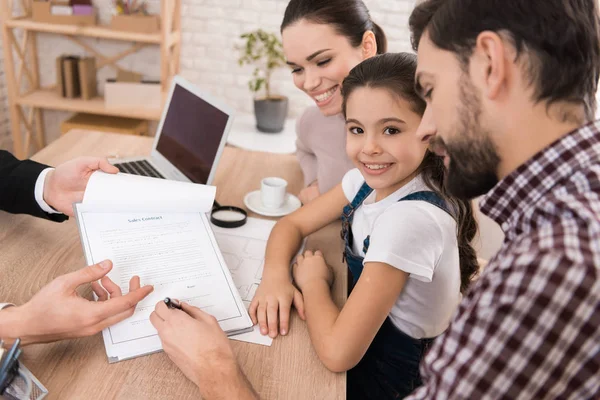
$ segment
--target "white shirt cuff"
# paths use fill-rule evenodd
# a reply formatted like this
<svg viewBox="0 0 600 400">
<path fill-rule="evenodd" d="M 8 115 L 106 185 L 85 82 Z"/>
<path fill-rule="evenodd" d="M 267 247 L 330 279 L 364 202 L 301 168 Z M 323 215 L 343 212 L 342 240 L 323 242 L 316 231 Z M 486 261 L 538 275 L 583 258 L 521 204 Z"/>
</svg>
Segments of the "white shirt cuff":
<svg viewBox="0 0 600 400">
<path fill-rule="evenodd" d="M 0 303 L 0 310 L 1 310 L 8 307 L 13 306 L 15 305 L 11 303 Z"/>
<path fill-rule="evenodd" d="M 44 201 L 43 196 L 44 189 L 45 179 L 47 175 L 53 168 L 45 168 L 39 175 L 35 185 L 35 198 L 41 209 L 47 213 L 51 214 L 55 214 L 60 213 L 54 209 Z"/>
</svg>

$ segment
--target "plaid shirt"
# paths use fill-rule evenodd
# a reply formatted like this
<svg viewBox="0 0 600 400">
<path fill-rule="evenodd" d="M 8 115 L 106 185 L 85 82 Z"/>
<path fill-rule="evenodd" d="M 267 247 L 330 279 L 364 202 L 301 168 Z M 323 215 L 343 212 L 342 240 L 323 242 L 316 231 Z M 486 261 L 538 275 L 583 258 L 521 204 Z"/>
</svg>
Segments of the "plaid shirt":
<svg viewBox="0 0 600 400">
<path fill-rule="evenodd" d="M 595 121 L 565 136 L 539 153 L 504 179 L 483 200 L 480 210 L 500 224 L 506 235 L 502 248 L 490 262 L 477 282 L 462 302 L 448 330 L 436 340 L 421 367 L 424 384 L 409 399 L 600 399 L 600 121 Z"/>
</svg>

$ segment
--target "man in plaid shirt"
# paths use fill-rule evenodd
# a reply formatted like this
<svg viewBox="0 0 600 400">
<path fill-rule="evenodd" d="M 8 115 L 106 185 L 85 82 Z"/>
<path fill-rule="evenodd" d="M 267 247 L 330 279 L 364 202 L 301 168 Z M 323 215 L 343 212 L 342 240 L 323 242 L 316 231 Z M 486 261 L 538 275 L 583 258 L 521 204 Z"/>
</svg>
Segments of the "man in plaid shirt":
<svg viewBox="0 0 600 400">
<path fill-rule="evenodd" d="M 597 0 L 427 0 L 419 3 L 410 18 L 414 49 L 418 51 L 417 88 L 429 105 L 418 134 L 443 156 L 449 169 L 448 188 L 456 195 L 472 198 L 487 193 L 481 204 L 481 211 L 496 221 L 506 233 L 505 242 L 461 304 L 447 332 L 436 340 L 421 366 L 424 384 L 410 399 L 600 399 L 600 121 L 592 122 L 600 67 L 600 39 Z"/>
</svg>

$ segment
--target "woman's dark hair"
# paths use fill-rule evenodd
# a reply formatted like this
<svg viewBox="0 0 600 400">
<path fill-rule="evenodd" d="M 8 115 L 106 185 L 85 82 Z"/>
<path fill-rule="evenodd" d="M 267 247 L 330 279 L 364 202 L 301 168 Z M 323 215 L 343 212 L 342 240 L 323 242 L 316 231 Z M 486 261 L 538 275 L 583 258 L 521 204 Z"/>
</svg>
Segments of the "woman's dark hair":
<svg viewBox="0 0 600 400">
<path fill-rule="evenodd" d="M 291 0 L 287 6 L 281 26 L 281 32 L 290 25 L 304 19 L 310 22 L 321 24 L 332 25 L 338 33 L 346 37 L 354 48 L 361 45 L 365 31 L 372 31 L 375 35 L 377 47 L 377 54 L 384 54 L 387 50 L 387 40 L 384 32 L 381 27 L 372 21 L 368 10 L 362 0 Z"/>
<path fill-rule="evenodd" d="M 408 53 L 388 53 L 371 58 L 364 61 L 353 68 L 343 82 L 342 87 L 343 102 L 342 111 L 345 117 L 348 98 L 356 89 L 363 87 L 387 89 L 392 95 L 403 99 L 411 105 L 413 111 L 422 116 L 427 104 L 415 93 L 414 82 L 417 64 L 416 55 Z M 472 245 L 472 241 L 477 233 L 477 223 L 474 217 L 472 203 L 467 200 L 462 200 L 450 195 L 445 187 L 446 170 L 442 158 L 428 150 L 418 170 L 428 188 L 441 196 L 447 203 L 453 212 L 457 225 L 457 235 L 460 261 L 461 281 L 461 292 L 465 293 L 479 269 L 476 253 Z"/>
</svg>

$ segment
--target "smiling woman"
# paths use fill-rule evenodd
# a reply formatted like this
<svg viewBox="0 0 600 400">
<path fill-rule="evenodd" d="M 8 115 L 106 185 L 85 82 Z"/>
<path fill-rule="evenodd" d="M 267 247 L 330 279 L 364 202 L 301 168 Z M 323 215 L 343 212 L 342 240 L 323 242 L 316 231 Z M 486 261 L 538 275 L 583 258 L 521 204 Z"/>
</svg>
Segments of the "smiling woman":
<svg viewBox="0 0 600 400">
<path fill-rule="evenodd" d="M 303 171 L 306 188 L 300 193 L 300 198 L 305 204 L 334 187 L 352 166 L 345 153 L 345 134 L 344 121 L 341 115 L 342 98 L 340 93 L 342 82 L 352 68 L 364 60 L 386 51 L 387 44 L 385 35 L 380 27 L 372 21 L 365 5 L 361 0 L 292 0 L 287 6 L 281 28 L 284 52 L 287 63 L 290 67 L 295 85 L 313 99 L 316 107 L 310 107 L 299 119 L 297 125 L 297 152 L 299 161 Z"/>
</svg>

